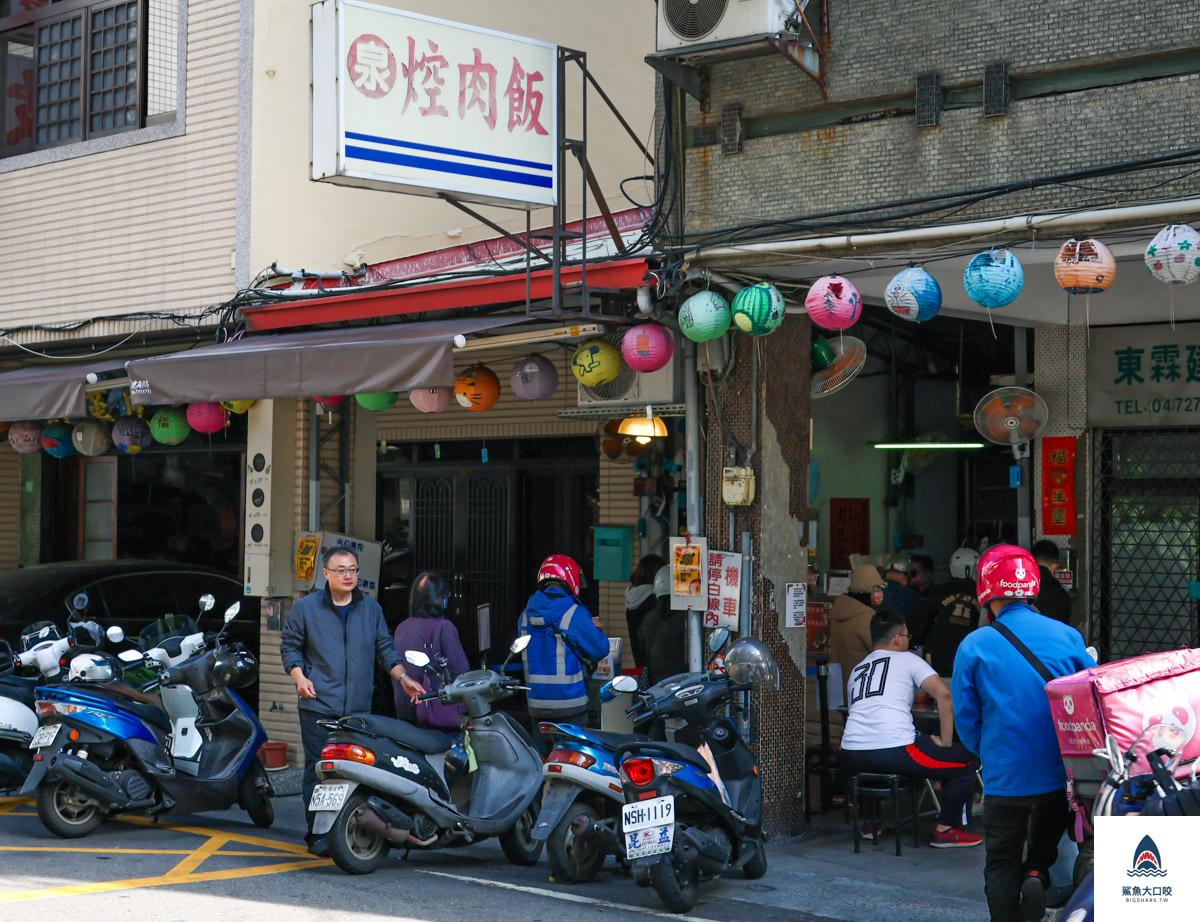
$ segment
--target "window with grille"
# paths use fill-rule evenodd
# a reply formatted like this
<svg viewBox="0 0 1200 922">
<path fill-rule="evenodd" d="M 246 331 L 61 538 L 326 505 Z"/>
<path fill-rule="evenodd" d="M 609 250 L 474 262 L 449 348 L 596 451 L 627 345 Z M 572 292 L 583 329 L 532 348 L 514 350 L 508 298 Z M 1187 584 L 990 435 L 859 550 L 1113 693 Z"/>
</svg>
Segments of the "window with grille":
<svg viewBox="0 0 1200 922">
<path fill-rule="evenodd" d="M 141 128 L 173 117 L 176 109 L 178 0 L 0 0 L 0 158 Z"/>
</svg>

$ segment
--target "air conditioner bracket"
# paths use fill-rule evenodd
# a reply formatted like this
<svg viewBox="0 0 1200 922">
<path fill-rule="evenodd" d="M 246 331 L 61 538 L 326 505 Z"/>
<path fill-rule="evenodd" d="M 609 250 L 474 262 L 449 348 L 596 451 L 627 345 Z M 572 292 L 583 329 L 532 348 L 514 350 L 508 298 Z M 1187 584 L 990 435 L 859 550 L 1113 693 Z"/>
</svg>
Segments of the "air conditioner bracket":
<svg viewBox="0 0 1200 922">
<path fill-rule="evenodd" d="M 694 66 L 654 55 L 650 55 L 645 58 L 646 63 L 661 74 L 663 78 L 679 87 L 699 102 L 702 110 L 707 112 L 711 105 L 709 78 L 707 69 Z"/>
</svg>

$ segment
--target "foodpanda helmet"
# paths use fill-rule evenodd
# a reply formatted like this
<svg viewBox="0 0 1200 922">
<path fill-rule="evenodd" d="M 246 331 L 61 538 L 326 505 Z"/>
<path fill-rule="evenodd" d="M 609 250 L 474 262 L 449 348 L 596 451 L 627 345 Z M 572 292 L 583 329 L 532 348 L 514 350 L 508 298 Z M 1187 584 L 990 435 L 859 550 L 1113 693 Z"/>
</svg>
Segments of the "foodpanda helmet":
<svg viewBox="0 0 1200 922">
<path fill-rule="evenodd" d="M 754 684 L 763 687 L 779 688 L 779 672 L 776 660 L 764 643 L 754 638 L 744 637 L 734 643 L 724 655 L 724 669 L 734 683 L 740 685 Z"/>
<path fill-rule="evenodd" d="M 571 557 L 564 555 L 550 555 L 542 562 L 537 575 L 537 585 L 539 590 L 548 584 L 557 584 L 567 589 L 574 597 L 578 598 L 582 589 L 582 571 L 578 563 Z"/>
<path fill-rule="evenodd" d="M 980 554 L 970 547 L 963 547 L 958 549 L 950 556 L 949 569 L 952 577 L 956 579 L 970 579 L 974 577 Z"/>
<path fill-rule="evenodd" d="M 655 596 L 661 598 L 671 595 L 671 567 L 668 565 L 660 568 L 656 573 L 653 582 L 653 591 Z"/>
<path fill-rule="evenodd" d="M 258 662 L 248 651 L 231 647 L 221 651 L 213 662 L 211 681 L 215 687 L 241 688 L 253 683 L 258 676 Z"/>
<path fill-rule="evenodd" d="M 1038 565 L 1029 551 L 1015 545 L 994 545 L 986 550 L 978 561 L 977 598 L 984 609 L 992 599 L 1032 599 L 1038 596 L 1040 589 L 1040 575 Z"/>
</svg>

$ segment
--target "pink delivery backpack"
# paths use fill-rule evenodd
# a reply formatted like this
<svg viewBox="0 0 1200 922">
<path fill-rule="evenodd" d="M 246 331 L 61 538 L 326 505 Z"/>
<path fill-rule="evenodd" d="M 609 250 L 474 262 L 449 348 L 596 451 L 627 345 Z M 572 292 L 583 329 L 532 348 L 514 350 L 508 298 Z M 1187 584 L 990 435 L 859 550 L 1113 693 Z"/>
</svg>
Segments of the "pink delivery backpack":
<svg viewBox="0 0 1200 922">
<path fill-rule="evenodd" d="M 1146 728 L 1159 723 L 1176 726 L 1185 742 L 1178 772 L 1180 778 L 1190 774 L 1193 762 L 1200 756 L 1200 733 L 1196 722 L 1200 713 L 1200 649 L 1180 649 L 1135 657 L 1098 666 L 1048 682 L 1046 689 L 1068 779 L 1068 793 L 1073 803 L 1095 799 L 1109 768 L 1107 761 L 1094 755 L 1092 750 L 1105 748 L 1107 732 L 1114 735 L 1122 751 L 1128 750 Z M 1132 767 L 1132 774 L 1145 773 L 1148 769 L 1144 760 Z"/>
</svg>

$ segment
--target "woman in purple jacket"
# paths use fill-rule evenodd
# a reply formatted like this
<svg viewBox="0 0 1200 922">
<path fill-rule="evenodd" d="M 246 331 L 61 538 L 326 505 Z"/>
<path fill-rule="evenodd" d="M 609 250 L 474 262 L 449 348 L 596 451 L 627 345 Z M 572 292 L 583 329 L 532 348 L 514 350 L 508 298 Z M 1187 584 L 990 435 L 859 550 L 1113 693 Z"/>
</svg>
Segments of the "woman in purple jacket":
<svg viewBox="0 0 1200 922">
<path fill-rule="evenodd" d="M 398 625 L 394 634 L 395 648 L 403 659 L 406 650 L 424 651 L 432 662 L 439 653 L 447 658 L 451 675 L 455 677 L 471 668 L 455 626 L 444 616 L 449 600 L 449 586 L 441 576 L 433 572 L 421 572 L 410 589 L 409 617 Z M 393 681 L 396 712 L 400 719 L 415 722 L 416 711 L 409 695 L 398 682 Z M 424 682 L 425 670 L 405 661 L 409 676 L 419 683 Z M 436 667 L 431 665 L 431 676 L 437 681 Z"/>
</svg>

